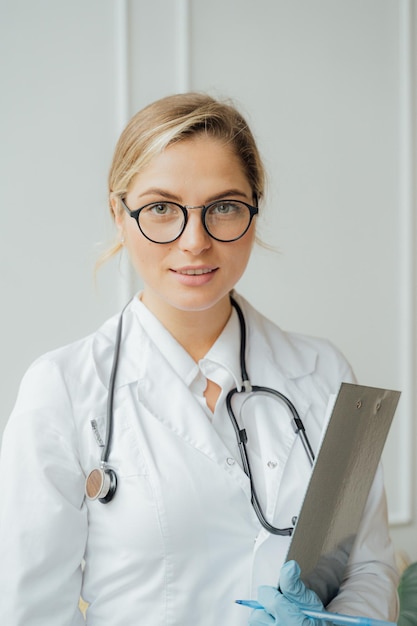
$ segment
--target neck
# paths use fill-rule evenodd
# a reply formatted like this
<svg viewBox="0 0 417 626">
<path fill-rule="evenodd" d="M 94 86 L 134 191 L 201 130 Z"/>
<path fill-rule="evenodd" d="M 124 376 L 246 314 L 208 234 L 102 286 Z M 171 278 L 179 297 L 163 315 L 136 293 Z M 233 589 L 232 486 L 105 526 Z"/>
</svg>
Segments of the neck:
<svg viewBox="0 0 417 626">
<path fill-rule="evenodd" d="M 156 306 L 152 299 L 144 292 L 141 297 L 142 301 L 189 354 L 197 362 L 206 355 L 221 333 L 227 323 L 231 313 L 232 307 L 229 296 L 227 296 L 213 306 L 206 310 L 196 311 L 186 311 L 169 306 Z"/>
</svg>

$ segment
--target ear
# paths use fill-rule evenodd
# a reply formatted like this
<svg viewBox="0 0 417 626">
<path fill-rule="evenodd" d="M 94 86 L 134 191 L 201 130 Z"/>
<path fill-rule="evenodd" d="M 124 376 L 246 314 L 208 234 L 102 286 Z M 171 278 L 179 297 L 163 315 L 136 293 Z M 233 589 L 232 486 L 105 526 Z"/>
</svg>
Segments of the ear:
<svg viewBox="0 0 417 626">
<path fill-rule="evenodd" d="M 123 223 L 124 217 L 124 216 L 121 210 L 120 209 L 119 202 L 117 197 L 111 197 L 110 201 L 111 209 L 115 223 L 119 230 L 122 230 L 124 222 Z"/>
<path fill-rule="evenodd" d="M 124 221 L 125 217 L 124 213 L 120 209 L 119 202 L 117 197 L 111 197 L 110 201 L 111 209 L 113 216 L 118 232 L 120 243 L 123 246 L 125 242 L 125 223 Z"/>
</svg>

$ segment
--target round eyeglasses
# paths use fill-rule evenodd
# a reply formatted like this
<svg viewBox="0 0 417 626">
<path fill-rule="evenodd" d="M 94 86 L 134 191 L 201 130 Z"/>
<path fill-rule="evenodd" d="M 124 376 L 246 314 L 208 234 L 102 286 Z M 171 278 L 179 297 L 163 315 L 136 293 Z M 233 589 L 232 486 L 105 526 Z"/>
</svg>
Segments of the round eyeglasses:
<svg viewBox="0 0 417 626">
<path fill-rule="evenodd" d="M 136 220 L 140 230 L 147 239 L 155 243 L 171 243 L 180 237 L 186 228 L 189 210 L 201 209 L 201 218 L 203 226 L 208 235 L 219 242 L 230 242 L 238 240 L 247 232 L 254 216 L 258 214 L 258 207 L 250 205 L 240 200 L 226 199 L 220 199 L 207 205 L 191 206 L 184 206 L 177 203 L 164 201 L 150 203 L 132 212 L 122 198 L 121 203 L 129 215 Z"/>
</svg>

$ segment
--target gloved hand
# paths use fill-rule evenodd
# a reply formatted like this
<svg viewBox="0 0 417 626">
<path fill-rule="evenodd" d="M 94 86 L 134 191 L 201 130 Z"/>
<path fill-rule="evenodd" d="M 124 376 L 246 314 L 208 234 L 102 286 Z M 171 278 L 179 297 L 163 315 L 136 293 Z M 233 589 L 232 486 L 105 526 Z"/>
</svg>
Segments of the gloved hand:
<svg viewBox="0 0 417 626">
<path fill-rule="evenodd" d="M 258 602 L 266 608 L 262 610 L 255 609 L 252 613 L 249 622 L 250 626 L 278 625 L 283 626 L 324 626 L 325 622 L 308 617 L 303 613 L 302 609 L 321 611 L 324 610 L 323 604 L 315 593 L 306 587 L 300 579 L 300 569 L 296 561 L 289 561 L 282 566 L 279 582 L 281 592 L 270 586 L 260 586 L 258 590 Z"/>
</svg>

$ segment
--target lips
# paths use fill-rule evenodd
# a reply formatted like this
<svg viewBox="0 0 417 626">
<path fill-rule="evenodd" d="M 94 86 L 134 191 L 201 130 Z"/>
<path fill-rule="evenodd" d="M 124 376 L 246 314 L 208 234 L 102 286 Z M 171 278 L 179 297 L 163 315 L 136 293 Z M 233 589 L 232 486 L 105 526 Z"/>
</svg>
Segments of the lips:
<svg viewBox="0 0 417 626">
<path fill-rule="evenodd" d="M 209 274 L 213 272 L 218 268 L 214 267 L 183 267 L 181 268 L 175 269 L 174 271 L 178 274 L 189 276 L 197 276 L 205 274 Z"/>
<path fill-rule="evenodd" d="M 210 273 L 214 271 L 214 269 L 210 268 L 186 268 L 182 269 L 175 270 L 177 274 L 178 273 L 184 275 L 189 275 L 189 276 L 206 274 Z"/>
<path fill-rule="evenodd" d="M 182 285 L 188 287 L 201 287 L 210 283 L 216 274 L 219 268 L 217 267 L 200 266 L 200 267 L 186 266 L 171 270 L 176 278 L 177 282 Z"/>
</svg>

